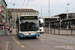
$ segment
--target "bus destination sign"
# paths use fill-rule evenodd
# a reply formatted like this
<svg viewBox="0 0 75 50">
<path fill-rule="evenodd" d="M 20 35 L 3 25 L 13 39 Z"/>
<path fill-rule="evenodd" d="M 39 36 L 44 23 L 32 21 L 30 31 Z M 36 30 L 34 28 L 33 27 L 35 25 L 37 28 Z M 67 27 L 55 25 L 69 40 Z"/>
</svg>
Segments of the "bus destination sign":
<svg viewBox="0 0 75 50">
<path fill-rule="evenodd" d="M 28 17 L 24 16 L 26 17 L 20 17 L 20 20 L 33 20 L 37 19 L 37 16 L 26 16 Z"/>
</svg>

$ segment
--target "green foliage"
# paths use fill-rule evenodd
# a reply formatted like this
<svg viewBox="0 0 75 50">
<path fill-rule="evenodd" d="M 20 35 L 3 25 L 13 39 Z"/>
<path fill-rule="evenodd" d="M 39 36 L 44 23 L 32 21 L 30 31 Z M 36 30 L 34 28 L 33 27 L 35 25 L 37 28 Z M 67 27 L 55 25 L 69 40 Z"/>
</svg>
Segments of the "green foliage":
<svg viewBox="0 0 75 50">
<path fill-rule="evenodd" d="M 9 9 L 8 12 L 8 20 L 12 19 L 11 11 Z"/>
<path fill-rule="evenodd" d="M 1 18 L 0 21 L 1 24 L 3 22 Z"/>
</svg>

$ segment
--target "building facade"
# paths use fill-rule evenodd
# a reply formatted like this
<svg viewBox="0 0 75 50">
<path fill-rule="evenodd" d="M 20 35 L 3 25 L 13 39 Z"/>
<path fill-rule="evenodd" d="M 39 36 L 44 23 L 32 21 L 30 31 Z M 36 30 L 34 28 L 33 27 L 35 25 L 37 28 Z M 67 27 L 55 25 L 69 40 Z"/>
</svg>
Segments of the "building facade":
<svg viewBox="0 0 75 50">
<path fill-rule="evenodd" d="M 6 0 L 0 0 L 0 23 L 5 23 L 7 10 L 6 11 L 7 7 L 6 9 L 7 5 L 5 1 Z"/>
<path fill-rule="evenodd" d="M 12 17 L 12 23 L 16 22 L 14 21 L 15 19 L 16 17 L 16 20 L 18 16 L 23 15 L 29 15 L 38 16 L 39 14 L 39 12 L 33 9 L 20 9 L 8 8 L 8 10 L 10 10 Z"/>
</svg>

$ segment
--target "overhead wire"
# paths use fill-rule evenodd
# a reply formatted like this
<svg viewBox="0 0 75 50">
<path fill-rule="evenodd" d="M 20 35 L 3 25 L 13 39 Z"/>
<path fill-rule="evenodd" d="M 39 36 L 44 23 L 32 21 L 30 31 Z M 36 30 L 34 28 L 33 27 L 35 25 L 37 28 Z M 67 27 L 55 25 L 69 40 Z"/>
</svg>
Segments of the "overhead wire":
<svg viewBox="0 0 75 50">
<path fill-rule="evenodd" d="M 22 5 L 24 5 L 25 4 L 25 0 L 24 1 Z"/>
<path fill-rule="evenodd" d="M 30 0 L 27 1 L 29 2 L 25 5 L 27 6 L 29 4 Z"/>
</svg>

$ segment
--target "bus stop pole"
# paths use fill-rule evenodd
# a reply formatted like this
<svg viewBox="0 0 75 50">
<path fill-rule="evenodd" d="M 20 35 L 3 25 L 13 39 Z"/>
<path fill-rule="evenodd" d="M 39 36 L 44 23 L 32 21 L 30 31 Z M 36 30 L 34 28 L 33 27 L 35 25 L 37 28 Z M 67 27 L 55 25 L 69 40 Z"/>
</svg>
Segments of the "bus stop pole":
<svg viewBox="0 0 75 50">
<path fill-rule="evenodd" d="M 55 33 L 55 25 L 54 27 L 54 35 Z"/>
<path fill-rule="evenodd" d="M 52 22 L 51 24 L 51 34 L 52 32 Z"/>
<path fill-rule="evenodd" d="M 71 27 L 71 34 L 72 36 L 72 32 L 73 32 Z"/>
<path fill-rule="evenodd" d="M 60 28 L 57 22 L 58 27 L 58 34 L 60 34 L 60 30 L 59 27 Z"/>
<path fill-rule="evenodd" d="M 50 19 L 49 21 L 49 34 L 50 32 Z"/>
</svg>

